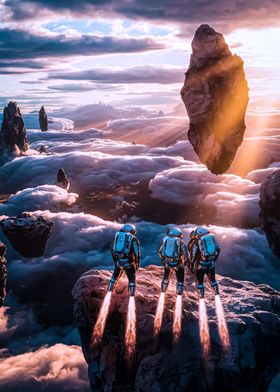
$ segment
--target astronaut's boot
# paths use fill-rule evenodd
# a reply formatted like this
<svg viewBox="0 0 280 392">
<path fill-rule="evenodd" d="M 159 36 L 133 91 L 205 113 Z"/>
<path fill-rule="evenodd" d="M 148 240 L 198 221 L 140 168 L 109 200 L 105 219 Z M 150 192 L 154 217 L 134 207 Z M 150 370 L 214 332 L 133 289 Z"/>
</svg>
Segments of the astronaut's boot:
<svg viewBox="0 0 280 392">
<path fill-rule="evenodd" d="M 129 285 L 129 292 L 130 296 L 134 296 L 135 294 L 136 284 L 134 282 L 130 282 Z"/>
<path fill-rule="evenodd" d="M 183 282 L 178 282 L 177 285 L 177 295 L 182 295 L 183 289 Z"/>
<path fill-rule="evenodd" d="M 197 288 L 198 288 L 200 295 L 200 299 L 203 299 L 204 297 L 204 286 L 199 284 L 198 284 Z"/>
<path fill-rule="evenodd" d="M 112 277 L 109 282 L 108 286 L 107 291 L 112 291 L 114 287 L 116 280 L 114 277 Z"/>
<path fill-rule="evenodd" d="M 215 294 L 215 295 L 219 295 L 219 289 L 217 281 L 213 281 L 215 282 L 211 282 L 211 286 L 213 287 Z"/>
<path fill-rule="evenodd" d="M 168 286 L 168 282 L 165 278 L 164 280 L 163 278 L 161 286 L 161 290 L 162 292 L 166 292 Z"/>
</svg>

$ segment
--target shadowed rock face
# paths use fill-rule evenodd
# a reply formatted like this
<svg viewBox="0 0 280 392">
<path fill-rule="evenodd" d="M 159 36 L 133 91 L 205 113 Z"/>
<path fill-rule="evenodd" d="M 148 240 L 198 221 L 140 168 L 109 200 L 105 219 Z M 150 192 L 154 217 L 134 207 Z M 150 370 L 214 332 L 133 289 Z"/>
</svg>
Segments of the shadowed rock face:
<svg viewBox="0 0 280 392">
<path fill-rule="evenodd" d="M 70 187 L 70 183 L 63 168 L 60 168 L 57 173 L 57 181 L 56 185 L 62 188 L 67 190 L 68 191 Z"/>
<path fill-rule="evenodd" d="M 186 73 L 184 85 L 181 91 L 181 97 L 186 107 L 190 122 L 188 133 L 188 137 L 201 162 L 206 165 L 213 174 L 223 174 L 229 168 L 242 141 L 246 126 L 244 120 L 248 99 L 248 88 L 243 68 L 243 60 L 238 56 L 232 55 L 222 35 L 207 25 L 201 25 L 196 32 L 192 44 L 192 53 L 189 67 Z"/>
<path fill-rule="evenodd" d="M 45 249 L 46 242 L 50 235 L 51 229 L 53 223 L 41 216 L 38 217 L 29 213 L 22 213 L 16 217 L 12 217 L 5 219 L 0 222 L 3 231 L 16 251 L 20 253 L 24 257 L 30 258 L 43 256 Z"/>
<path fill-rule="evenodd" d="M 4 303 L 5 298 L 6 294 L 6 279 L 7 275 L 6 262 L 6 257 L 5 259 L 6 251 L 6 246 L 0 240 L 0 308 Z"/>
<path fill-rule="evenodd" d="M 2 125 L 0 135 L 0 150 L 2 153 L 6 151 L 16 156 L 27 151 L 28 149 L 28 143 L 26 135 L 26 132 L 20 110 L 15 102 L 10 101 L 8 105 L 4 109 Z"/>
<path fill-rule="evenodd" d="M 268 177 L 261 186 L 260 191 L 260 201 L 259 203 L 261 210 L 260 216 L 262 228 L 266 235 L 269 244 L 275 255 L 280 259 L 280 170 L 276 170 L 275 172 L 268 176 Z"/>
<path fill-rule="evenodd" d="M 39 122 L 41 131 L 48 131 L 48 118 L 44 108 L 44 106 L 42 106 L 39 112 Z"/>
<path fill-rule="evenodd" d="M 171 281 L 166 296 L 163 323 L 158 340 L 153 339 L 153 322 L 160 291 L 160 285 L 163 271 L 161 267 L 151 266 L 138 270 L 136 299 L 137 319 L 137 344 L 135 357 L 130 366 L 130 374 L 124 358 L 124 333 L 128 302 L 127 279 L 121 278 L 112 297 L 110 312 L 101 346 L 92 353 L 89 352 L 89 340 L 111 275 L 110 271 L 92 270 L 82 275 L 75 285 L 72 293 L 74 300 L 74 315 L 81 338 L 83 352 L 88 365 L 90 383 L 92 391 L 171 391 L 264 391 L 280 369 L 279 343 L 280 313 L 280 294 L 266 285 L 256 285 L 252 283 L 218 276 L 218 280 L 231 340 L 231 348 L 228 354 L 223 353 L 218 333 L 213 293 L 208 286 L 206 290 L 206 303 L 209 320 L 211 340 L 211 350 L 207 359 L 203 361 L 199 339 L 198 312 L 198 298 L 193 278 L 188 275 L 186 281 L 188 291 L 183 294 L 183 303 L 182 332 L 178 345 L 172 344 L 172 328 L 175 299 L 175 276 Z"/>
</svg>

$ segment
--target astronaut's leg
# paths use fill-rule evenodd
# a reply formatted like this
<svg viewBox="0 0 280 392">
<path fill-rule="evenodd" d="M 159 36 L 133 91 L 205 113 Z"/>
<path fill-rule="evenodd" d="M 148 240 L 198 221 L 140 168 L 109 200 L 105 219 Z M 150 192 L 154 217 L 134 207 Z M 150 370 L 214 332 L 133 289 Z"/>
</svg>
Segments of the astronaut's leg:
<svg viewBox="0 0 280 392">
<path fill-rule="evenodd" d="M 215 293 L 215 295 L 219 295 L 219 289 L 218 284 L 215 278 L 215 267 L 210 268 L 207 272 L 207 275 L 211 282 L 211 285 Z"/>
<path fill-rule="evenodd" d="M 203 286 L 204 277 L 206 270 L 203 268 L 198 268 L 196 272 L 197 283 L 197 287 L 199 291 L 200 295 L 200 298 L 204 298 L 204 284 Z"/>
<path fill-rule="evenodd" d="M 183 290 L 184 276 L 184 268 L 185 267 L 181 266 L 177 269 L 175 270 L 177 279 L 177 295 L 182 295 Z"/>
<path fill-rule="evenodd" d="M 135 294 L 136 285 L 135 281 L 136 275 L 136 267 L 133 263 L 128 269 L 125 269 L 125 271 L 127 275 L 129 283 L 128 287 L 130 296 L 134 296 Z"/>
<path fill-rule="evenodd" d="M 164 269 L 164 276 L 162 281 L 161 288 L 162 292 L 166 292 L 166 290 L 167 290 L 170 278 L 173 272 L 173 269 L 165 266 Z"/>
<path fill-rule="evenodd" d="M 120 277 L 122 273 L 122 269 L 119 266 L 115 265 L 115 268 L 111 278 L 109 282 L 107 290 L 110 291 L 112 291 L 118 278 Z"/>
</svg>

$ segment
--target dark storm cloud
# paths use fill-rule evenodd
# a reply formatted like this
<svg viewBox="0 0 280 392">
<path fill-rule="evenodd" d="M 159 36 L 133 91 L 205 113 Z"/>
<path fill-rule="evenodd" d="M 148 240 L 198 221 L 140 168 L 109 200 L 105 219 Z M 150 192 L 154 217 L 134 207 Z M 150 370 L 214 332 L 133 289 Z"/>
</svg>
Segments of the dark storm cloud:
<svg viewBox="0 0 280 392">
<path fill-rule="evenodd" d="M 237 26 L 249 27 L 265 25 L 278 24 L 280 12 L 279 0 L 247 0 L 249 1 L 231 0 L 197 1 L 189 0 L 155 0 L 151 2 L 150 0 L 133 0 L 129 1 L 107 0 L 84 0 L 78 1 L 70 0 L 66 1 L 48 0 L 7 0 L 5 4 L 13 20 L 22 20 L 37 17 L 42 17 L 52 14 L 61 14 L 61 11 L 76 17 L 83 16 L 90 17 L 114 15 L 119 15 L 130 18 L 152 20 L 173 21 L 188 24 L 194 24 L 206 22 L 213 23 L 217 23 L 233 29 Z"/>
<path fill-rule="evenodd" d="M 67 36 L 64 34 L 36 34 L 31 31 L 8 28 L 2 28 L 0 31 L 0 55 L 1 59 L 10 60 L 33 59 L 51 57 L 63 57 L 87 55 L 98 55 L 114 53 L 140 52 L 162 48 L 164 46 L 148 38 L 139 39 L 125 38 L 119 38 L 111 36 L 105 36 L 101 37 L 88 34 L 84 34 L 80 36 Z"/>
<path fill-rule="evenodd" d="M 120 84 L 155 83 L 163 84 L 178 83 L 183 82 L 184 76 L 184 70 L 175 68 L 170 69 L 166 68 L 151 66 L 139 66 L 118 70 L 99 68 L 90 69 L 81 71 L 71 72 L 54 72 L 47 77 L 50 79 L 77 80 L 85 80 L 95 82 L 114 84 Z"/>
</svg>

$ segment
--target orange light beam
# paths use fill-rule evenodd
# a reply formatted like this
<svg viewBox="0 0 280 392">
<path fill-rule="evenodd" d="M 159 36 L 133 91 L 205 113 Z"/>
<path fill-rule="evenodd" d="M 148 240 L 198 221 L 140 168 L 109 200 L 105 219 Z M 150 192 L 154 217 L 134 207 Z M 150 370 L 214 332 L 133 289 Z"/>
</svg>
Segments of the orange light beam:
<svg viewBox="0 0 280 392">
<path fill-rule="evenodd" d="M 165 293 L 163 292 L 161 292 L 158 303 L 155 317 L 154 322 L 154 337 L 157 337 L 159 333 L 161 328 L 163 315 L 164 309 L 165 297 Z"/>
<path fill-rule="evenodd" d="M 111 299 L 111 296 L 112 292 L 110 291 L 108 292 L 107 292 L 103 300 L 103 302 L 99 311 L 98 317 L 93 330 L 91 341 L 91 349 L 93 349 L 100 344 L 104 331 L 106 323 L 107 317 L 108 317 Z"/>
<path fill-rule="evenodd" d="M 126 356 L 129 361 L 133 356 L 135 351 L 136 341 L 136 315 L 135 304 L 135 300 L 134 296 L 130 296 L 129 299 L 128 310 L 127 314 L 126 327 L 125 338 Z"/>
<path fill-rule="evenodd" d="M 175 307 L 174 317 L 173 324 L 173 339 L 174 343 L 177 343 L 179 340 L 181 332 L 181 328 L 182 310 L 182 295 L 177 295 Z"/>
<path fill-rule="evenodd" d="M 215 297 L 215 301 L 216 313 L 218 321 L 218 326 L 219 334 L 222 346 L 222 347 L 225 352 L 229 350 L 230 346 L 230 341 L 228 329 L 226 321 L 224 314 L 224 312 L 220 297 L 221 296 L 217 295 Z"/>
<path fill-rule="evenodd" d="M 199 322 L 200 340 L 202 351 L 204 355 L 208 355 L 210 347 L 210 337 L 209 330 L 208 319 L 205 302 L 203 298 L 200 298 L 199 303 Z"/>
</svg>

